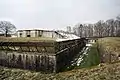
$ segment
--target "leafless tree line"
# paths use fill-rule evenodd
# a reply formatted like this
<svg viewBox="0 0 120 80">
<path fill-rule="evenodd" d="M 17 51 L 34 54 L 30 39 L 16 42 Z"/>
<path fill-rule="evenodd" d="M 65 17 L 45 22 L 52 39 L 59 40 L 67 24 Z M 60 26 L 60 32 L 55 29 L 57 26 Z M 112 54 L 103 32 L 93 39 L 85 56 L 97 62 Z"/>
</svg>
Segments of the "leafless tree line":
<svg viewBox="0 0 120 80">
<path fill-rule="evenodd" d="M 73 33 L 81 37 L 111 37 L 120 36 L 120 16 L 117 16 L 116 19 L 110 19 L 105 21 L 101 20 L 94 24 L 78 24 L 74 26 L 76 27 L 73 27 Z"/>
</svg>

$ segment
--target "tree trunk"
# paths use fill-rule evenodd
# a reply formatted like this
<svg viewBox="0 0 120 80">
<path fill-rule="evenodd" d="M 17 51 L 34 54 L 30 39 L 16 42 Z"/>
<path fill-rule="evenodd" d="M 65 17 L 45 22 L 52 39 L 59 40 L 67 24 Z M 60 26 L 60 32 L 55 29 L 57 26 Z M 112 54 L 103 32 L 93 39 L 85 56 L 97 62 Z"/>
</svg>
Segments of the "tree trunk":
<svg viewBox="0 0 120 80">
<path fill-rule="evenodd" d="M 7 37 L 7 32 L 8 34 L 7 30 L 5 33 L 5 37 Z"/>
</svg>

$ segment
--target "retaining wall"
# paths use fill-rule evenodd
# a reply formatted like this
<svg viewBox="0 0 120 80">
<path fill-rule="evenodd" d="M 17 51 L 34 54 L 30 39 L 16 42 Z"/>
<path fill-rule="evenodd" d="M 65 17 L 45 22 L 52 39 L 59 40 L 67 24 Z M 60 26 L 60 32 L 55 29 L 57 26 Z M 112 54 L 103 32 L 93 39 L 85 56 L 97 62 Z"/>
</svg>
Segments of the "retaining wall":
<svg viewBox="0 0 120 80">
<path fill-rule="evenodd" d="M 43 42 L 24 42 L 26 43 L 20 42 L 9 42 L 9 45 L 8 42 L 2 42 L 0 45 L 0 65 L 9 67 L 16 68 L 28 69 L 37 71 L 50 72 L 59 72 L 64 66 L 69 65 L 70 62 L 73 58 L 81 49 L 81 48 L 85 46 L 85 44 L 84 39 L 79 39 L 75 40 L 70 40 L 66 41 L 56 42 L 44 43 L 43 45 Z"/>
</svg>

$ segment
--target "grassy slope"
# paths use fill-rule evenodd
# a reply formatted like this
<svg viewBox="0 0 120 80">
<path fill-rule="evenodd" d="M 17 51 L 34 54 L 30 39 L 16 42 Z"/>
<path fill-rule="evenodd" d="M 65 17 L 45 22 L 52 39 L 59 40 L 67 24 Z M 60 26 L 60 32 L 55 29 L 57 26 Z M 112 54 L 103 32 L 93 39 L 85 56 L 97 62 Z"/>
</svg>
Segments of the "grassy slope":
<svg viewBox="0 0 120 80">
<path fill-rule="evenodd" d="M 17 80 L 119 80 L 120 78 L 120 63 L 116 63 L 114 64 L 110 64 L 108 65 L 104 64 L 100 67 L 101 66 L 97 66 L 93 68 L 76 69 L 69 71 L 59 73 L 55 74 L 54 73 L 52 74 L 43 74 L 39 72 L 29 71 L 27 70 L 13 69 L 2 67 L 0 67 L 0 80 L 14 80 L 12 79 Z"/>
<path fill-rule="evenodd" d="M 116 54 L 116 53 L 119 54 L 120 54 L 120 37 L 106 37 L 108 38 L 103 38 L 98 40 L 98 41 L 102 46 L 103 48 Z"/>
<path fill-rule="evenodd" d="M 0 37 L 0 41 L 13 42 L 29 42 L 27 41 L 32 42 L 47 41 L 48 42 L 55 41 L 55 39 L 51 38 L 38 37 L 31 37 L 21 38 L 23 37 L 19 38 L 15 38 L 7 37 L 8 38 L 4 37 Z"/>
<path fill-rule="evenodd" d="M 69 66 L 69 68 L 67 67 L 64 68 L 60 71 L 66 71 L 74 69 L 87 68 L 98 65 L 100 62 L 100 56 L 97 50 L 97 44 L 96 43 L 92 45 L 94 46 L 91 46 L 87 54 L 89 55 L 83 55 L 83 60 L 80 65 L 81 66 Z"/>
<path fill-rule="evenodd" d="M 95 44 L 97 43 L 93 44 L 94 45 L 90 47 L 90 51 L 88 52 L 88 56 L 85 56 L 84 59 L 84 63 L 83 61 L 80 67 L 81 67 L 81 68 L 94 66 L 99 64 L 100 62 L 100 56 L 97 50 L 97 45 Z"/>
</svg>

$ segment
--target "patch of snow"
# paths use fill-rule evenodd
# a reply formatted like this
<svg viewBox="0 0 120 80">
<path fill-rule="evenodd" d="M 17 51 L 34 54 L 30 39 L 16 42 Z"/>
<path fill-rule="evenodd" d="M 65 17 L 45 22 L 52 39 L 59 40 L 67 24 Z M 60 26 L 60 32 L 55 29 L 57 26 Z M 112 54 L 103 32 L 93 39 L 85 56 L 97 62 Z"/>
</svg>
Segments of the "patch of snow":
<svg viewBox="0 0 120 80">
<path fill-rule="evenodd" d="M 92 44 L 88 43 L 90 44 L 86 44 L 86 46 L 92 46 Z"/>
<path fill-rule="evenodd" d="M 76 63 L 77 63 L 77 66 L 81 66 L 80 65 L 83 60 L 83 58 L 86 54 L 87 57 L 88 54 L 87 53 L 89 49 L 89 47 L 84 48 L 86 49 L 82 48 L 84 49 L 81 51 L 83 54 L 79 56 L 79 57 Z"/>
<path fill-rule="evenodd" d="M 95 40 L 90 40 L 89 44 L 90 43 L 95 43 Z"/>
<path fill-rule="evenodd" d="M 12 35 L 10 36 L 13 38 L 17 37 L 18 36 Z"/>
<path fill-rule="evenodd" d="M 69 40 L 77 39 L 81 38 L 71 33 L 59 32 L 57 32 L 66 38 L 64 39 L 56 39 L 56 41 L 62 41 Z"/>
<path fill-rule="evenodd" d="M 82 60 L 83 62 L 83 59 L 81 58 L 77 59 L 80 61 L 77 62 L 77 66 L 79 66 Z"/>
<path fill-rule="evenodd" d="M 89 42 L 90 43 L 86 44 L 86 48 L 85 46 L 81 51 L 80 53 L 79 51 L 80 56 L 79 54 L 78 57 L 74 59 L 74 62 L 73 60 L 71 65 L 74 66 L 75 65 L 80 66 L 82 61 L 84 60 L 83 57 L 88 55 L 88 51 L 90 50 L 90 47 L 88 47 L 93 45 Z"/>
<path fill-rule="evenodd" d="M 62 41 L 72 40 L 75 39 L 75 38 L 67 38 L 69 39 L 56 39 L 57 42 Z M 76 38 L 77 39 L 78 39 L 80 38 Z"/>
</svg>

